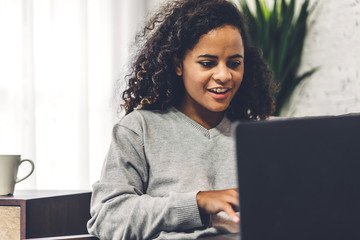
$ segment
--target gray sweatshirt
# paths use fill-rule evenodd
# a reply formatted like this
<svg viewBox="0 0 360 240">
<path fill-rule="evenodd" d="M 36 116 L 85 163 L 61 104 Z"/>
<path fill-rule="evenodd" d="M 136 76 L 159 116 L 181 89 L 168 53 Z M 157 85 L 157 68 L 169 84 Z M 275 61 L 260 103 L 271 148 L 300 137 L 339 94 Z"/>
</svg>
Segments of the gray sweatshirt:
<svg viewBox="0 0 360 240">
<path fill-rule="evenodd" d="M 101 239 L 194 239 L 200 236 L 238 231 L 237 224 L 231 222 L 223 212 L 212 216 L 200 216 L 195 195 L 200 191 L 217 190 L 237 187 L 234 139 L 231 135 L 231 122 L 225 117 L 215 128 L 207 130 L 175 108 L 171 107 L 168 111 L 164 112 L 143 110 L 137 110 L 127 115 L 118 123 L 114 126 L 111 145 L 105 160 L 100 179 L 94 184 L 91 205 L 91 218 L 88 223 L 88 231 Z"/>
</svg>

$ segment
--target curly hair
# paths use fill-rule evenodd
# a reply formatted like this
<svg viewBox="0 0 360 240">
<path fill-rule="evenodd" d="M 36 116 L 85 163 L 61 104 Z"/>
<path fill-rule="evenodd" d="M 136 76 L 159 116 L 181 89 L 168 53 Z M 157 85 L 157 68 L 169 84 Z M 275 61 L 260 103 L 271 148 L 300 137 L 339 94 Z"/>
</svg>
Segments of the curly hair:
<svg viewBox="0 0 360 240">
<path fill-rule="evenodd" d="M 243 81 L 225 113 L 230 120 L 251 119 L 265 119 L 275 111 L 274 96 L 274 82 L 272 74 L 262 57 L 261 51 L 253 46 L 249 38 L 244 18 L 236 6 L 225 0 L 175 0 L 163 5 L 145 27 L 141 36 L 144 42 L 132 66 L 132 71 L 129 77 L 127 89 L 121 94 L 124 102 L 121 106 L 126 109 L 126 115 L 137 108 L 157 110 L 165 110 L 170 106 L 177 106 L 181 101 L 185 93 L 184 84 L 182 78 L 176 75 L 175 69 L 174 58 L 183 59 L 187 50 L 193 49 L 202 35 L 212 30 L 225 25 L 235 26 L 241 34 L 244 46 L 244 72 Z"/>
</svg>

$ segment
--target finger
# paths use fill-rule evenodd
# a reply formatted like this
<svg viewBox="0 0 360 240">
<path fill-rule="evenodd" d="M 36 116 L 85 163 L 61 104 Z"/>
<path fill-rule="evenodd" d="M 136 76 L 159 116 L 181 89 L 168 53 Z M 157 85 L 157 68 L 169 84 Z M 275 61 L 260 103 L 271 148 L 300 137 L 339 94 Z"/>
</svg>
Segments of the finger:
<svg viewBox="0 0 360 240">
<path fill-rule="evenodd" d="M 236 213 L 231 206 L 232 205 L 226 204 L 224 210 L 226 212 L 233 222 L 238 223 L 240 220 L 239 216 Z"/>
</svg>

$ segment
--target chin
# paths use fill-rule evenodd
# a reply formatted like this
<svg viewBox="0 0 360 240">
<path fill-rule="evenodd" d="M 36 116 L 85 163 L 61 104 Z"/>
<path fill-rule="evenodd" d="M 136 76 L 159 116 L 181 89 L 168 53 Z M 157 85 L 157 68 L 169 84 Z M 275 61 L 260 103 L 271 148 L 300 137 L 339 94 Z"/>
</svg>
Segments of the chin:
<svg viewBox="0 0 360 240">
<path fill-rule="evenodd" d="M 227 110 L 228 106 L 221 106 L 223 107 L 210 108 L 209 110 L 213 112 L 219 113 L 223 112 Z"/>
</svg>

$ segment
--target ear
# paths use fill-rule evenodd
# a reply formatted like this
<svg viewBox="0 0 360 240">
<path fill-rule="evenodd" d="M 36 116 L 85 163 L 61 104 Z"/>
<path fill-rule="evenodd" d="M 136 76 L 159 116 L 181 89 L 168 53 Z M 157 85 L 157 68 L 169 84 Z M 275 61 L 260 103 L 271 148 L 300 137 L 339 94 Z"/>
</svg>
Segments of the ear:
<svg viewBox="0 0 360 240">
<path fill-rule="evenodd" d="M 178 76 L 182 76 L 183 72 L 183 68 L 181 60 L 177 58 L 179 57 L 175 56 L 174 57 L 174 61 L 175 71 Z"/>
</svg>

